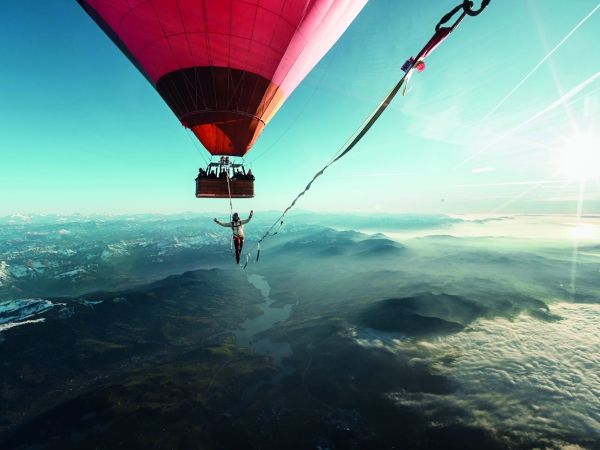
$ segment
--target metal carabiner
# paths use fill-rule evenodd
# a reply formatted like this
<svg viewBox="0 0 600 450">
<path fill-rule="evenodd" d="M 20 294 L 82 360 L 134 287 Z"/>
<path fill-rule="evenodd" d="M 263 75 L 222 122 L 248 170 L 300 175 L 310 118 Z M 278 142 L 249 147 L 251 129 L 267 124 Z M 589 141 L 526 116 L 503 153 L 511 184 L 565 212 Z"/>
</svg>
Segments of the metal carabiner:
<svg viewBox="0 0 600 450">
<path fill-rule="evenodd" d="M 479 15 L 489 4 L 491 0 L 482 0 L 481 7 L 476 11 L 473 10 L 473 2 L 469 0 L 464 0 L 463 7 L 464 12 L 469 15 L 474 17 L 475 16 Z"/>
<path fill-rule="evenodd" d="M 464 0 L 466 2 L 457 6 L 447 14 L 443 16 L 439 23 L 437 24 L 435 30 L 437 34 L 440 30 L 440 27 L 447 22 L 458 12 L 462 9 L 463 11 L 462 13 L 455 23 L 450 27 L 451 31 L 455 29 L 468 13 L 465 9 L 465 3 L 469 3 L 473 3 L 468 0 Z"/>
</svg>

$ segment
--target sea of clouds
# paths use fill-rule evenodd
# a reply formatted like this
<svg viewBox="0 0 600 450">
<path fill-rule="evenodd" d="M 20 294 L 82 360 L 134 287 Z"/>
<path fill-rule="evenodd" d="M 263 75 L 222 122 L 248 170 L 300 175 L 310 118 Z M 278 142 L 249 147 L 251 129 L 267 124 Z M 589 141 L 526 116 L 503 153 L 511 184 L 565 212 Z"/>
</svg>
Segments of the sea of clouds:
<svg viewBox="0 0 600 450">
<path fill-rule="evenodd" d="M 524 314 L 511 321 L 502 318 L 477 320 L 468 331 L 420 342 L 370 330 L 359 330 L 354 337 L 362 346 L 386 348 L 391 351 L 411 356 L 413 363 L 429 363 L 431 372 L 448 377 L 456 387 L 451 394 L 444 395 L 423 393 L 391 392 L 389 398 L 401 405 L 415 407 L 425 414 L 438 418 L 445 411 L 462 411 L 447 420 L 455 423 L 484 428 L 509 447 L 535 442 L 543 443 L 555 448 L 580 448 L 578 444 L 600 442 L 600 305 L 562 303 L 551 306 L 552 313 L 563 318 L 555 322 L 545 322 Z"/>
</svg>

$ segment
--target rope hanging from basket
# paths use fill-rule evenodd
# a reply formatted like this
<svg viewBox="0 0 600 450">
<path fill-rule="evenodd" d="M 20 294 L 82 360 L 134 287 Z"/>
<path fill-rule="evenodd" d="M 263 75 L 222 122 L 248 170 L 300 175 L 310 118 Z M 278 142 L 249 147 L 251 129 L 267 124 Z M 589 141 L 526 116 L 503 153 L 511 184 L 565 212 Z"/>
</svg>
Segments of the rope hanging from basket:
<svg viewBox="0 0 600 450">
<path fill-rule="evenodd" d="M 429 55 L 451 34 L 467 15 L 475 17 L 479 15 L 489 4 L 491 0 L 483 0 L 478 10 L 473 10 L 473 1 L 465 0 L 462 3 L 443 16 L 435 28 L 435 33 L 415 58 L 411 57 L 402 65 L 401 70 L 405 73 L 400 80 L 392 89 L 378 106 L 355 131 L 322 170 L 317 173 L 302 191 L 284 211 L 277 220 L 246 255 L 246 262 L 241 269 L 245 269 L 250 260 L 258 262 L 260 254 L 260 243 L 268 236 L 276 236 L 282 228 L 286 213 L 294 207 L 296 203 L 311 187 L 314 181 L 321 176 L 328 167 L 339 160 L 357 145 L 383 113 L 400 90 L 404 88 L 401 95 L 406 95 L 406 88 L 414 70 L 420 72 L 425 69 L 424 59 Z M 461 10 L 459 17 L 450 27 L 441 27 Z M 256 261 L 250 254 L 257 247 Z M 279 226 L 274 234 L 270 232 L 279 222 Z"/>
<path fill-rule="evenodd" d="M 229 172 L 230 171 L 226 170 L 226 175 L 228 192 L 230 205 L 230 221 L 232 225 L 232 235 L 234 234 L 233 230 L 234 230 L 233 216 L 232 199 L 229 180 Z M 234 258 L 233 243 L 233 235 L 230 241 L 230 255 Z M 222 171 L 222 166 L 221 169 Z"/>
</svg>

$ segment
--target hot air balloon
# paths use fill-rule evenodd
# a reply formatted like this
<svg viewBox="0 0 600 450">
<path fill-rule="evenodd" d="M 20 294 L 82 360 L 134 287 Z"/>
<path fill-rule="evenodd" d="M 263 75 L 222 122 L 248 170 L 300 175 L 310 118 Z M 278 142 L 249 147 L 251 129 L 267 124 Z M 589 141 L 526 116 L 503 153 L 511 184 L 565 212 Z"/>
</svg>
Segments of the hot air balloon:
<svg viewBox="0 0 600 450">
<path fill-rule="evenodd" d="M 152 85 L 185 127 L 190 129 L 212 155 L 222 156 L 220 163 L 211 163 L 204 175 L 216 169 L 227 173 L 225 178 L 199 176 L 196 180 L 196 197 L 253 197 L 254 183 L 242 167 L 235 167 L 227 157 L 242 157 L 249 151 L 269 121 L 297 86 L 337 40 L 365 5 L 368 0 L 76 0 Z M 238 180 L 229 179 L 234 171 L 239 174 Z"/>
</svg>

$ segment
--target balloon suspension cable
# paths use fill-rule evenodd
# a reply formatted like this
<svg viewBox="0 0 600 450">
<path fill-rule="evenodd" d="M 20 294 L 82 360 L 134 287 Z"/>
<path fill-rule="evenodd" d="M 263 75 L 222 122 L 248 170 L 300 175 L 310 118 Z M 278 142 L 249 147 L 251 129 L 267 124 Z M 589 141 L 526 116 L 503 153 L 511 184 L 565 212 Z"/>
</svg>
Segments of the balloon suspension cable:
<svg viewBox="0 0 600 450">
<path fill-rule="evenodd" d="M 383 100 L 369 115 L 331 159 L 312 179 L 303 190 L 284 211 L 281 215 L 246 255 L 246 264 L 241 268 L 244 269 L 250 260 L 257 262 L 260 254 L 260 243 L 268 236 L 276 236 L 283 226 L 285 214 L 294 207 L 296 203 L 311 187 L 314 181 L 321 176 L 328 167 L 338 161 L 357 145 L 383 113 L 400 90 L 404 86 L 403 95 L 405 94 L 407 85 L 415 69 L 420 72 L 425 68 L 423 61 L 458 26 L 467 15 L 477 16 L 488 6 L 491 0 L 483 0 L 480 10 L 473 11 L 473 2 L 466 0 L 444 16 L 436 26 L 434 35 L 418 54 L 416 58 L 411 58 L 401 67 L 405 73 L 400 80 L 392 89 Z M 440 27 L 445 23 L 462 9 L 462 13 L 451 27 Z M 256 248 L 258 249 L 256 260 L 253 259 L 251 253 Z M 276 232 L 270 233 L 279 224 Z"/>
<path fill-rule="evenodd" d="M 192 142 L 198 152 L 204 161 L 207 166 L 208 166 L 209 162 L 204 155 L 199 147 L 190 134 L 192 133 L 186 127 L 186 133 Z"/>
</svg>

